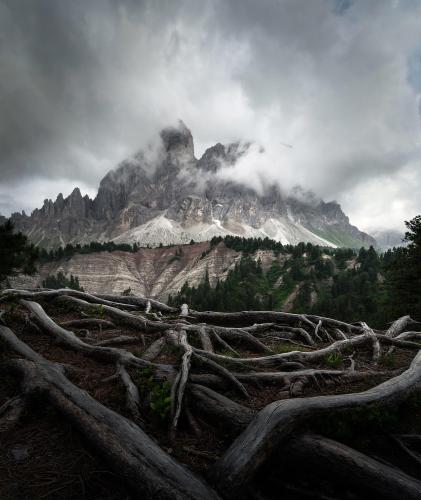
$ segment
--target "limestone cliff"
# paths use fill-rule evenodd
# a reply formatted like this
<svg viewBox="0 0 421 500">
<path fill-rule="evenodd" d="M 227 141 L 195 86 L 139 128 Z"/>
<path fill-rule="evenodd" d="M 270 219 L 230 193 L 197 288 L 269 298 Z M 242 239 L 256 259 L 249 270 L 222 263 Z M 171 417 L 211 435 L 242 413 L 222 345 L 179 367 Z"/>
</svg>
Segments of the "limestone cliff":
<svg viewBox="0 0 421 500">
<path fill-rule="evenodd" d="M 17 229 L 23 231 L 34 243 L 48 248 L 62 246 L 68 243 L 86 243 L 93 241 L 139 242 L 140 246 L 187 243 L 192 239 L 196 241 L 206 241 L 217 235 L 231 234 L 247 237 L 267 237 L 286 243 L 294 244 L 303 241 L 321 245 L 358 247 L 375 243 L 373 238 L 354 227 L 336 202 L 325 203 L 300 190 L 286 196 L 277 185 L 268 186 L 262 194 L 249 186 L 224 179 L 219 173 L 222 167 L 233 164 L 248 151 L 249 144 L 216 145 L 208 149 L 198 161 L 194 154 L 193 136 L 181 121 L 179 126 L 166 128 L 160 134 L 159 147 L 152 152 L 142 151 L 122 163 L 103 178 L 94 200 L 82 195 L 77 187 L 66 199 L 60 193 L 55 201 L 45 200 L 43 207 L 35 210 L 31 215 L 13 214 L 12 219 Z"/>
</svg>

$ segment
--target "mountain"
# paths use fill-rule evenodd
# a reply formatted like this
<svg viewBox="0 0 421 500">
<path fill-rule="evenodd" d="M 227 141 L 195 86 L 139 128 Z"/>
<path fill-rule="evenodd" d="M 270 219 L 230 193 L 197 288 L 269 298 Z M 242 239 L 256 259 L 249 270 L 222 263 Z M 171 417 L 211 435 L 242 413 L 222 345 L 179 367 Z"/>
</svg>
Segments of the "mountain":
<svg viewBox="0 0 421 500">
<path fill-rule="evenodd" d="M 38 288 L 47 277 L 61 273 L 69 279 L 71 275 L 76 276 L 84 290 L 91 293 L 113 294 L 132 293 L 136 295 L 155 298 L 178 306 L 185 302 L 197 310 L 244 310 L 251 309 L 293 311 L 308 311 L 325 316 L 345 318 L 349 321 L 356 321 L 362 314 L 375 324 L 380 318 L 384 323 L 384 314 L 378 314 L 372 303 L 381 296 L 383 260 L 374 250 L 324 249 L 309 244 L 293 246 L 277 246 L 273 241 L 243 240 L 239 238 L 221 238 L 209 242 L 153 248 L 141 248 L 136 251 L 98 251 L 91 253 L 76 252 L 72 255 L 54 256 L 41 261 L 36 275 L 30 276 L 19 275 L 10 278 L 10 286 L 20 288 Z"/>
<path fill-rule="evenodd" d="M 403 241 L 405 235 L 403 231 L 393 230 L 379 230 L 371 232 L 374 238 L 375 238 L 378 246 L 381 250 L 387 250 L 395 247 L 403 246 L 407 245 Z"/>
<path fill-rule="evenodd" d="M 172 244 L 209 240 L 214 236 L 230 234 L 248 237 L 268 237 L 284 243 L 294 244 L 303 241 L 321 245 L 359 247 L 375 244 L 375 239 L 352 226 L 338 203 L 320 201 L 299 189 L 287 196 L 276 185 L 268 186 L 262 194 L 244 184 L 224 179 L 221 175 L 225 166 L 233 165 L 242 155 L 246 155 L 250 144 L 218 144 L 206 150 L 201 159 L 195 159 L 193 138 L 189 129 L 180 121 L 177 127 L 169 127 L 161 131 L 159 149 L 141 151 L 131 158 L 124 161 L 102 179 L 95 200 L 83 195 L 77 187 L 66 199 L 60 193 L 55 201 L 45 200 L 41 209 L 34 210 L 31 215 L 15 213 L 11 217 L 17 229 L 23 231 L 35 243 L 48 249 L 71 243 L 86 243 L 92 241 L 138 242 L 142 246 L 157 246 L 161 243 Z"/>
</svg>

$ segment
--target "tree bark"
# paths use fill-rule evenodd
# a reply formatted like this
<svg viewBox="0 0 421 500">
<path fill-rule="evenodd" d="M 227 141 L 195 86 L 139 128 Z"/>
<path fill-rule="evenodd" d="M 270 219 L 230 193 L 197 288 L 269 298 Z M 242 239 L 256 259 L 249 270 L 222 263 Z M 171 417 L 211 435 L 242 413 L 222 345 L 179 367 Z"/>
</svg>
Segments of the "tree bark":
<svg viewBox="0 0 421 500">
<path fill-rule="evenodd" d="M 421 351 L 416 356 L 408 369 L 400 375 L 364 392 L 358 393 L 276 401 L 268 405 L 260 411 L 247 428 L 234 442 L 223 457 L 215 467 L 215 479 L 230 496 L 236 496 L 246 485 L 257 469 L 286 438 L 317 416 L 336 413 L 343 415 L 358 406 L 369 406 L 374 404 L 381 408 L 392 407 L 404 401 L 411 395 L 420 390 L 421 386 Z"/>
<path fill-rule="evenodd" d="M 132 422 L 99 403 L 86 392 L 73 385 L 57 367 L 57 365 L 46 360 L 35 353 L 15 336 L 11 330 L 5 327 L 0 327 L 0 337 L 13 349 L 22 355 L 28 354 L 30 359 L 38 361 L 14 360 L 7 363 L 23 375 L 26 392 L 36 392 L 47 401 L 76 427 L 101 457 L 107 461 L 112 470 L 125 479 L 133 490 L 144 498 L 157 500 L 215 500 L 220 497 L 207 485 L 186 468 L 177 462 L 161 449 L 148 435 Z"/>
</svg>

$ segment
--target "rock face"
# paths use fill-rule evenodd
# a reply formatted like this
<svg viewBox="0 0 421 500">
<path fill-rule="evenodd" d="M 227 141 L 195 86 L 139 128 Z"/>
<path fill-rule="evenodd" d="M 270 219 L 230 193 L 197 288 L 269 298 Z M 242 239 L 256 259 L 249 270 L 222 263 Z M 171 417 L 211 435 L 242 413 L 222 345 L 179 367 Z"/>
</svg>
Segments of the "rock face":
<svg viewBox="0 0 421 500">
<path fill-rule="evenodd" d="M 48 263 L 40 266 L 38 274 L 31 276 L 18 276 L 10 279 L 12 286 L 21 287 L 39 287 L 47 275 L 56 274 L 61 271 L 68 276 L 73 275 L 78 276 L 80 284 L 86 291 L 94 293 L 121 293 L 129 287 L 133 294 L 166 300 L 169 294 L 173 294 L 180 290 L 185 282 L 195 286 L 202 282 L 207 269 L 211 285 L 215 287 L 217 279 L 224 280 L 229 270 L 234 267 L 241 254 L 227 247 L 222 242 L 211 249 L 208 241 L 192 245 L 188 245 L 158 248 L 142 248 L 137 253 L 121 252 L 101 252 L 89 254 L 76 254 L 71 259 Z M 256 259 L 261 258 L 263 268 L 270 266 L 273 259 L 273 253 L 259 251 L 256 255 Z"/>
<path fill-rule="evenodd" d="M 247 154 L 248 144 L 215 145 L 207 150 L 199 160 L 195 158 L 192 134 L 181 121 L 179 126 L 164 129 L 160 135 L 160 147 L 153 151 L 142 151 L 119 165 L 102 179 L 96 198 L 92 200 L 87 196 L 82 197 L 78 187 L 66 199 L 60 194 L 55 201 L 45 200 L 43 207 L 35 210 L 31 215 L 13 214 L 12 219 L 17 229 L 25 232 L 34 243 L 49 248 L 75 243 L 110 240 L 156 246 L 160 243 L 171 244 L 210 240 L 213 236 L 230 234 L 248 237 L 267 237 L 286 243 L 296 244 L 301 241 L 324 245 L 357 247 L 376 243 L 373 238 L 354 227 L 336 202 L 317 201 L 301 191 L 286 197 L 277 186 L 269 186 L 262 195 L 245 185 L 223 179 L 219 172 L 226 166 L 232 165 L 243 155 Z"/>
</svg>

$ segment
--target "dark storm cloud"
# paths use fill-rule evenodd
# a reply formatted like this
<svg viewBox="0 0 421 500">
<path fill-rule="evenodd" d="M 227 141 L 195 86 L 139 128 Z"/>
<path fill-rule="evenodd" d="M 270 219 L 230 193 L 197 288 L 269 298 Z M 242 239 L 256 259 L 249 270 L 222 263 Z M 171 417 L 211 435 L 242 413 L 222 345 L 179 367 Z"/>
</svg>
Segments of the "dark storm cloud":
<svg viewBox="0 0 421 500">
<path fill-rule="evenodd" d="M 104 32 L 108 20 L 117 15 L 118 7 L 107 2 L 19 1 L 1 2 L 0 28 L 1 38 L 0 92 L 1 98 L 0 112 L 2 117 L 0 159 L 3 176 L 7 179 L 25 175 L 52 175 L 58 177 L 69 174 L 69 167 L 74 177 L 81 175 L 89 179 L 89 175 L 94 174 L 83 161 L 83 156 L 93 154 L 96 161 L 102 141 L 106 151 L 107 145 L 103 135 L 103 129 L 107 128 L 111 136 L 119 125 L 113 123 L 112 110 L 115 104 L 109 99 L 110 95 L 101 95 L 101 81 L 107 61 L 103 57 L 108 49 L 110 34 Z"/>
<path fill-rule="evenodd" d="M 192 130 L 199 154 L 209 144 L 240 139 L 258 141 L 266 147 L 263 156 L 252 151 L 236 169 L 225 173 L 257 183 L 262 175 L 288 189 L 298 183 L 326 197 L 339 199 L 356 221 L 366 227 L 398 221 L 420 209 L 419 134 L 418 95 L 421 89 L 419 24 L 421 3 L 411 0 L 311 0 L 208 0 L 201 2 L 190 0 L 0 0 L 0 195 L 2 212 L 21 208 L 30 209 L 58 191 L 70 191 L 75 183 L 92 194 L 99 180 L 110 168 L 145 144 L 163 126 L 181 117 Z M 395 201 L 394 214 L 385 214 L 386 200 L 392 196 Z M 365 197 L 370 203 L 370 213 L 361 209 Z M 405 185 L 409 179 L 413 183 L 410 194 Z M 281 147 L 282 143 L 292 144 L 292 148 Z"/>
</svg>

